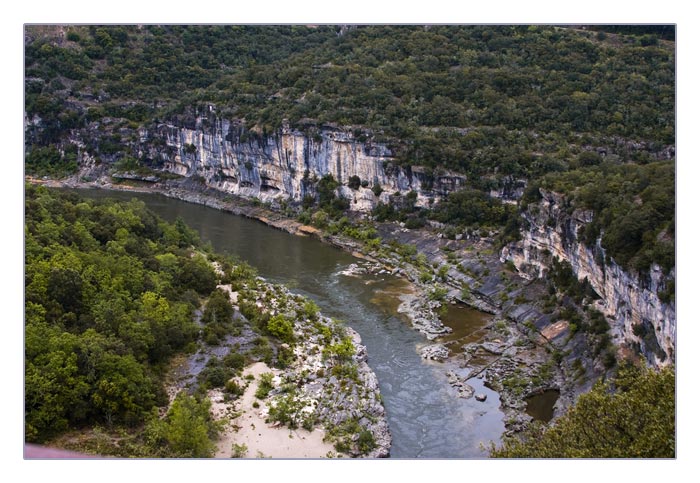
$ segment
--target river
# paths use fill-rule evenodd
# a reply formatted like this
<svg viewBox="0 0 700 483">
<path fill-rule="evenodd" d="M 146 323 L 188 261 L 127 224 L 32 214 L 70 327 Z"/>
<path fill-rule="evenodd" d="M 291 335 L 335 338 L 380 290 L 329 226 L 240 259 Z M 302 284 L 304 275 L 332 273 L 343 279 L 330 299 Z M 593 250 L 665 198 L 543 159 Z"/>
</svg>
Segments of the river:
<svg viewBox="0 0 700 483">
<path fill-rule="evenodd" d="M 267 226 L 260 222 L 214 209 L 153 194 L 97 190 L 77 190 L 81 195 L 92 198 L 141 199 L 152 210 L 170 223 L 179 216 L 218 252 L 234 255 L 254 266 L 267 281 L 286 285 L 293 291 L 313 299 L 325 314 L 341 320 L 358 332 L 367 348 L 369 365 L 377 375 L 393 440 L 391 458 L 483 458 L 487 455 L 482 446 L 492 441 L 498 442 L 504 429 L 498 394 L 485 387 L 479 378 L 467 381 L 479 392 L 487 395 L 486 401 L 459 399 L 444 373 L 451 368 L 439 363 L 423 361 L 416 349 L 427 341 L 396 313 L 396 295 L 406 288 L 406 282 L 390 275 L 361 275 L 355 278 L 340 273 L 351 264 L 359 261 L 348 253 L 310 238 L 295 236 Z"/>
</svg>

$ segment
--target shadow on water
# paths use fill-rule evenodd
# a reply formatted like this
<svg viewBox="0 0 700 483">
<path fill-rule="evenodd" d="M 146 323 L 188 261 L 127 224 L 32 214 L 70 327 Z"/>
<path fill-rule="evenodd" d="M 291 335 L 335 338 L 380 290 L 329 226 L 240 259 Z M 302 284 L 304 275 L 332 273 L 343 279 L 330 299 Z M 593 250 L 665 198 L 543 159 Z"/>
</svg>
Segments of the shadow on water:
<svg viewBox="0 0 700 483">
<path fill-rule="evenodd" d="M 483 386 L 481 380 L 474 379 L 473 387 L 488 396 L 485 402 L 457 398 L 445 375 L 450 366 L 423 361 L 416 350 L 426 340 L 396 313 L 400 295 L 410 287 L 404 280 L 385 274 L 378 276 L 363 274 L 358 277 L 346 276 L 342 272 L 358 260 L 347 253 L 309 238 L 294 236 L 256 221 L 158 195 L 90 190 L 79 190 L 82 195 L 94 198 L 141 199 L 159 216 L 171 222 L 180 217 L 217 251 L 236 256 L 254 266 L 269 282 L 286 284 L 292 291 L 313 299 L 325 314 L 343 321 L 359 333 L 368 352 L 368 363 L 377 375 L 393 440 L 390 456 L 401 458 L 481 458 L 487 456 L 482 446 L 499 439 L 504 429 L 503 416 L 499 409 L 498 395 Z"/>
<path fill-rule="evenodd" d="M 560 394 L 558 390 L 545 390 L 545 391 L 531 396 L 526 399 L 526 413 L 535 419 L 535 420 L 547 423 L 552 419 L 554 412 L 554 407 L 558 399 Z"/>
</svg>

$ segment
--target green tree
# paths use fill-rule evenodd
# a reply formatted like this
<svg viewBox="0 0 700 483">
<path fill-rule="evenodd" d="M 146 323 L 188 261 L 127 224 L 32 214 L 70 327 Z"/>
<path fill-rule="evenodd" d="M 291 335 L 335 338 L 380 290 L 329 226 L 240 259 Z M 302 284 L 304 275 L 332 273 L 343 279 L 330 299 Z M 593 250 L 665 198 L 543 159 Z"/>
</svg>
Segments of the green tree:
<svg viewBox="0 0 700 483">
<path fill-rule="evenodd" d="M 533 428 L 522 441 L 513 439 L 506 440 L 501 448 L 491 447 L 491 456 L 511 458 L 675 458 L 675 372 L 671 366 L 658 371 L 637 369 L 626 365 L 612 381 L 597 383 L 590 392 L 582 395 L 573 407 L 550 427 L 546 428 L 541 426 Z"/>
<path fill-rule="evenodd" d="M 350 176 L 350 177 L 348 181 L 348 187 L 349 187 L 354 190 L 358 190 L 360 188 L 361 184 L 361 180 L 357 175 Z"/>
<path fill-rule="evenodd" d="M 211 266 L 203 256 L 199 255 L 193 257 L 182 260 L 182 266 L 179 274 L 178 281 L 179 286 L 184 289 L 193 289 L 201 295 L 206 295 L 212 292 L 216 287 L 216 274 Z"/>
<path fill-rule="evenodd" d="M 154 390 L 152 382 L 145 372 L 143 366 L 131 355 L 121 356 L 114 354 L 106 354 L 99 362 L 97 369 L 99 375 L 96 379 L 91 396 L 91 402 L 97 412 L 102 415 L 107 423 L 118 422 L 133 424 L 143 419 L 145 410 L 153 406 L 155 399 Z"/>
<path fill-rule="evenodd" d="M 33 325 L 27 328 L 27 351 L 35 356 L 25 366 L 25 408 L 26 436 L 28 441 L 43 441 L 46 437 L 57 434 L 68 428 L 69 422 L 84 419 L 85 401 L 91 389 L 84 375 L 80 374 L 76 349 L 79 343 L 76 336 L 66 333 L 61 334 L 47 326 Z"/>
<path fill-rule="evenodd" d="M 229 296 L 221 290 L 214 290 L 210 295 L 209 299 L 206 304 L 204 312 L 202 316 L 202 322 L 209 324 L 229 324 L 234 313 Z"/>
<path fill-rule="evenodd" d="M 183 392 L 179 392 L 163 421 L 156 417 L 152 419 L 145 431 L 148 443 L 154 448 L 167 456 L 185 458 L 208 458 L 214 455 L 215 445 L 213 441 L 218 435 L 221 429 L 219 424 L 213 420 L 210 413 L 211 403 L 208 399 L 198 399 Z"/>
</svg>

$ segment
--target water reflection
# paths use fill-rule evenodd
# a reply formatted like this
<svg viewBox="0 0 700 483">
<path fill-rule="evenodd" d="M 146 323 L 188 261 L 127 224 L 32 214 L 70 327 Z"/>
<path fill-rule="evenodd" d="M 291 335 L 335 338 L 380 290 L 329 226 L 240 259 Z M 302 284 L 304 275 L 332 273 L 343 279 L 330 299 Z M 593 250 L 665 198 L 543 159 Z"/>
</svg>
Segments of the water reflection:
<svg viewBox="0 0 700 483">
<path fill-rule="evenodd" d="M 558 390 L 545 390 L 526 399 L 527 406 L 526 408 L 526 412 L 537 421 L 541 421 L 546 423 L 550 421 L 554 414 L 554 407 L 558 399 L 560 394 Z"/>
</svg>

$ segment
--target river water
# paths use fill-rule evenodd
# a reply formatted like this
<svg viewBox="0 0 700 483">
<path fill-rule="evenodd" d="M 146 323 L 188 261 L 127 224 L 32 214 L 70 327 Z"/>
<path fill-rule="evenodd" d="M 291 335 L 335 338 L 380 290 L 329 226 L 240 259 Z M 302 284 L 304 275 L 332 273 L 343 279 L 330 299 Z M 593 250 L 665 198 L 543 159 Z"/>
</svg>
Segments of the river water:
<svg viewBox="0 0 700 483">
<path fill-rule="evenodd" d="M 427 341 L 396 313 L 397 295 L 406 289 L 406 282 L 390 275 L 372 275 L 348 276 L 340 273 L 357 260 L 346 252 L 313 239 L 292 235 L 259 222 L 203 206 L 168 198 L 161 195 L 97 190 L 78 190 L 81 195 L 92 198 L 141 199 L 152 210 L 170 223 L 180 217 L 217 251 L 236 256 L 257 268 L 259 274 L 271 282 L 286 285 L 293 291 L 313 299 L 325 314 L 343 321 L 359 333 L 368 351 L 368 363 L 377 375 L 393 440 L 391 458 L 484 458 L 487 452 L 481 447 L 491 441 L 498 442 L 504 429 L 503 415 L 500 411 L 498 394 L 485 387 L 479 378 L 467 381 L 480 393 L 488 395 L 485 402 L 457 398 L 455 390 L 449 385 L 445 372 L 451 368 L 439 363 L 425 362 L 416 350 Z"/>
</svg>

